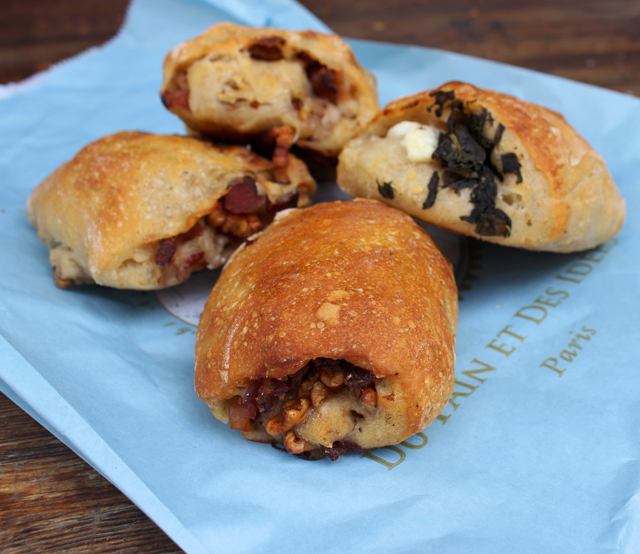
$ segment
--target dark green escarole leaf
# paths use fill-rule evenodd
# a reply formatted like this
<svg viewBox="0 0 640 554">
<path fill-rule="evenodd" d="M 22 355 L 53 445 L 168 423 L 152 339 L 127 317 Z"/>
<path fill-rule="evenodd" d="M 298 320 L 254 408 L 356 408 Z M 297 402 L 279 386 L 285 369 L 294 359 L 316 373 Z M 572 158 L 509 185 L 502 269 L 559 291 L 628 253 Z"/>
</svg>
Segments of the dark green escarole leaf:
<svg viewBox="0 0 640 554">
<path fill-rule="evenodd" d="M 428 185 L 428 195 L 423 204 L 422 209 L 427 209 L 431 207 L 435 203 L 439 182 L 439 174 L 435 171 L 432 176 Z"/>
<path fill-rule="evenodd" d="M 479 182 L 479 178 L 473 177 L 466 177 L 458 173 L 451 171 L 444 171 L 444 179 L 443 188 L 452 188 L 455 192 L 459 194 L 460 190 L 467 188 L 472 188 L 476 186 Z"/>
<path fill-rule="evenodd" d="M 462 122 L 457 122 L 453 124 L 453 131 L 447 134 L 440 133 L 437 147 L 433 155 L 434 159 L 441 161 L 445 167 L 458 170 L 462 170 L 466 169 L 474 171 L 479 171 L 485 163 L 487 156 L 486 150 L 475 140 L 467 126 Z"/>
<path fill-rule="evenodd" d="M 392 186 L 392 182 L 384 182 L 381 184 L 376 180 L 377 185 L 379 193 L 383 198 L 390 199 L 394 199 L 394 190 Z"/>
<path fill-rule="evenodd" d="M 504 126 L 500 123 L 493 139 L 483 135 L 485 124 L 494 122 L 491 115 L 484 107 L 480 113 L 473 113 L 468 104 L 455 100 L 455 91 L 436 91 L 430 95 L 434 97 L 434 104 L 429 107 L 428 111 L 434 110 L 436 116 L 441 116 L 448 103 L 451 111 L 447 121 L 447 133 L 440 133 L 437 146 L 432 159 L 439 161 L 444 169 L 442 188 L 451 188 L 458 194 L 465 188 L 471 188 L 470 200 L 475 206 L 470 214 L 460 219 L 476 225 L 476 233 L 482 236 L 498 236 L 509 237 L 511 229 L 511 219 L 501 210 L 496 208 L 497 180 L 503 181 L 503 174 L 511 173 L 517 176 L 517 183 L 522 183 L 521 166 L 516 154 L 508 153 L 501 156 L 502 173 L 491 163 L 491 153 L 501 139 L 504 132 Z M 422 207 L 426 210 L 435 204 L 440 178 L 435 171 L 428 185 L 428 195 Z"/>
<path fill-rule="evenodd" d="M 497 185 L 495 176 L 491 170 L 486 166 L 482 168 L 480 178 L 477 184 L 472 190 L 470 200 L 475 205 L 470 215 L 461 217 L 461 219 L 468 222 L 476 225 L 476 231 L 479 236 L 502 236 L 506 238 L 510 235 L 511 225 L 511 220 L 503 211 L 495 207 L 495 199 L 497 192 Z"/>
<path fill-rule="evenodd" d="M 501 160 L 503 168 L 503 173 L 511 173 L 517 175 L 517 183 L 522 183 L 523 180 L 520 169 L 521 169 L 521 165 L 515 153 L 508 153 L 501 156 Z"/>
</svg>

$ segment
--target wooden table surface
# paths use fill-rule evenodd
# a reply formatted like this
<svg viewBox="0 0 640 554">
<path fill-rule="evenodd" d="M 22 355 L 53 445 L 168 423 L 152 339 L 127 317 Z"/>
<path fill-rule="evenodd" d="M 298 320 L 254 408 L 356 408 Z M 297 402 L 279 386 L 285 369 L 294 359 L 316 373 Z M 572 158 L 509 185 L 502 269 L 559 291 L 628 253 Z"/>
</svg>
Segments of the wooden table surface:
<svg viewBox="0 0 640 554">
<path fill-rule="evenodd" d="M 428 46 L 512 64 L 640 96 L 640 0 L 488 0 L 447 2 L 443 0 L 305 0 L 301 2 L 338 33 L 349 37 Z M 182 551 L 125 496 L 8 399 L 0 393 L 0 551 L 4 553 L 170 553 Z M 123 20 L 128 0 L 3 0 L 0 12 L 0 83 L 15 82 L 115 35 Z"/>
</svg>

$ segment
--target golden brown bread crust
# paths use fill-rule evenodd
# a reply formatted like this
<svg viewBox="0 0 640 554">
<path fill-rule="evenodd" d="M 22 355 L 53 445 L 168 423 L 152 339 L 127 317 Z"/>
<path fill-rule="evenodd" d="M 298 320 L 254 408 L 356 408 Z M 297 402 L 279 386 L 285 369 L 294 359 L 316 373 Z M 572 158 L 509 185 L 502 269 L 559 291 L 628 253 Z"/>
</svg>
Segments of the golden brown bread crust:
<svg viewBox="0 0 640 554">
<path fill-rule="evenodd" d="M 285 185 L 273 182 L 273 164 L 242 147 L 218 147 L 192 138 L 157 135 L 135 132 L 121 132 L 100 139 L 86 146 L 74 158 L 57 169 L 32 192 L 27 207 L 29 220 L 38 230 L 39 237 L 52 249 L 52 262 L 70 264 L 76 268 L 80 282 L 92 282 L 118 288 L 153 289 L 175 284 L 165 282 L 155 259 L 161 240 L 187 232 L 204 216 L 211 212 L 220 198 L 225 195 L 230 181 L 245 176 L 254 176 L 271 201 L 298 189 L 304 204 L 315 191 L 315 184 L 303 164 L 291 156 L 288 172 L 291 182 Z M 68 277 L 58 271 L 57 280 L 61 286 Z M 57 254 L 63 249 L 66 257 L 62 261 Z"/>
<path fill-rule="evenodd" d="M 405 214 L 372 200 L 317 204 L 307 209 L 284 212 L 252 243 L 237 250 L 230 259 L 209 298 L 199 324 L 196 342 L 195 384 L 197 395 L 209 405 L 215 416 L 227 422 L 229 398 L 242 396 L 251 383 L 262 378 L 282 379 L 297 372 L 311 360 L 322 358 L 345 361 L 372 372 L 378 380 L 378 410 L 360 434 L 354 431 L 347 439 L 363 449 L 398 443 L 428 426 L 444 407 L 454 387 L 454 346 L 457 323 L 457 291 L 450 265 L 427 234 Z"/>
<path fill-rule="evenodd" d="M 536 250 L 567 252 L 589 249 L 614 237 L 622 225 L 625 212 L 624 203 L 600 155 L 558 114 L 546 108 L 520 100 L 508 95 L 482 89 L 461 82 L 450 82 L 436 89 L 393 101 L 371 122 L 363 133 L 346 147 L 341 156 L 338 171 L 338 183 L 353 196 L 378 198 L 418 218 L 451 230 L 500 244 Z M 436 109 L 428 110 L 435 102 L 434 94 L 438 91 L 454 91 L 456 100 L 464 101 L 476 114 L 485 107 L 494 120 L 485 124 L 484 131 L 489 138 L 494 137 L 499 125 L 503 125 L 505 130 L 491 157 L 495 167 L 501 168 L 500 156 L 507 153 L 515 153 L 521 166 L 522 183 L 517 183 L 516 174 L 505 174 L 503 182 L 498 181 L 496 207 L 508 215 L 512 222 L 510 236 L 481 236 L 470 222 L 460 220 L 460 216 L 468 214 L 472 208 L 469 188 L 458 194 L 451 189 L 439 189 L 435 204 L 430 208 L 422 208 L 428 193 L 427 184 L 434 171 L 443 169 L 439 162 L 411 163 L 404 149 L 386 137 L 389 129 L 401 121 L 413 121 L 438 128 L 442 132 L 447 133 L 446 121 L 451 111 L 447 106 L 438 118 Z M 375 182 L 391 182 L 396 192 L 393 199 L 382 198 Z"/>
<path fill-rule="evenodd" d="M 175 47 L 165 58 L 161 96 L 166 107 L 181 118 L 192 129 L 216 139 L 245 142 L 275 127 L 288 126 L 294 130 L 297 146 L 331 157 L 336 157 L 342 148 L 379 110 L 374 77 L 359 65 L 350 47 L 338 36 L 309 31 L 290 31 L 267 28 L 250 28 L 222 22 L 212 27 L 199 36 Z"/>
</svg>

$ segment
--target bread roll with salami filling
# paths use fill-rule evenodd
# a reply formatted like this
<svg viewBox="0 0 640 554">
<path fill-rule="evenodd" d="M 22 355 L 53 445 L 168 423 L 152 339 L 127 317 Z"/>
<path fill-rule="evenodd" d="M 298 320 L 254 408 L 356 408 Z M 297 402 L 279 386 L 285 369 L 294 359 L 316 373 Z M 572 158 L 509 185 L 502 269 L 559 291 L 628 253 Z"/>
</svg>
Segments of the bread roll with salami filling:
<svg viewBox="0 0 640 554">
<path fill-rule="evenodd" d="M 357 134 L 378 111 L 377 91 L 374 77 L 359 65 L 349 45 L 337 36 L 315 32 L 243 27 L 229 23 L 222 23 L 212 27 L 199 36 L 175 47 L 165 58 L 161 97 L 165 106 L 184 121 L 190 129 L 204 136 L 219 140 L 253 144 L 257 148 L 274 150 L 273 159 L 276 164 L 286 164 L 286 152 L 293 144 L 305 161 L 312 160 L 316 166 L 331 165 L 347 141 Z"/>
<path fill-rule="evenodd" d="M 446 404 L 454 386 L 454 347 L 458 315 L 457 292 L 451 267 L 429 236 L 407 215 L 372 199 L 318 204 L 306 209 L 281 212 L 271 226 L 253 238 L 231 256 L 209 298 L 199 324 L 196 342 L 195 386 L 198 396 L 206 402 L 215 416 L 255 442 L 282 442 L 288 452 L 315 459 L 326 454 L 333 460 L 346 451 L 359 452 L 401 442 L 431 424 Z"/>
<path fill-rule="evenodd" d="M 88 145 L 44 180 L 31 194 L 27 206 L 28 217 L 49 249 L 56 284 L 61 287 L 94 283 L 111 287 L 143 290 L 164 288 L 183 282 L 193 271 L 221 266 L 242 241 L 268 224 L 279 209 L 308 205 L 316 187 L 304 164 L 291 155 L 286 170 L 278 171 L 271 162 L 242 147 L 219 147 L 193 138 L 147 134 L 138 132 L 120 132 L 100 139 Z"/>
</svg>

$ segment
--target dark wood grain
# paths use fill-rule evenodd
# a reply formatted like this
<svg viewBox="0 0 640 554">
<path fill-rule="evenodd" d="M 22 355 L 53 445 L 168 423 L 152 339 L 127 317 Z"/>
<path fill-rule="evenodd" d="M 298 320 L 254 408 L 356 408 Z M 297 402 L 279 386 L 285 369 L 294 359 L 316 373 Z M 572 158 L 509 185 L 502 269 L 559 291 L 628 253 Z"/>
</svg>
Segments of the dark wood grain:
<svg viewBox="0 0 640 554">
<path fill-rule="evenodd" d="M 68 0 L 3 0 L 0 12 L 0 83 L 20 80 L 57 62 L 78 53 L 91 46 L 101 44 L 113 36 L 122 24 L 128 0 L 84 0 L 80 2 Z"/>
<path fill-rule="evenodd" d="M 302 0 L 304 4 L 339 34 L 357 38 L 429 46 L 513 64 L 640 96 L 640 0 L 484 0 L 480 1 L 408 0 Z M 181 550 L 119 491 L 4 396 L 0 394 L 0 553 L 173 553 Z M 102 44 L 115 34 L 123 20 L 128 0 L 3 0 L 0 12 L 0 83 L 20 80 L 90 46 Z"/>
<path fill-rule="evenodd" d="M 551 0 L 535 1 L 487 0 L 477 1 L 461 0 L 454 2 L 439 0 L 374 0 L 350 2 L 302 0 L 303 4 L 339 34 L 356 38 L 417 45 L 442 49 L 520 66 L 640 96 L 640 2 L 636 0 Z"/>
<path fill-rule="evenodd" d="M 14 404 L 5 395 L 0 394 L 0 551 L 4 554 L 31 554 L 36 552 L 81 554 L 90 553 L 136 553 L 141 554 L 182 552 L 158 527 L 109 482 Z"/>
</svg>

